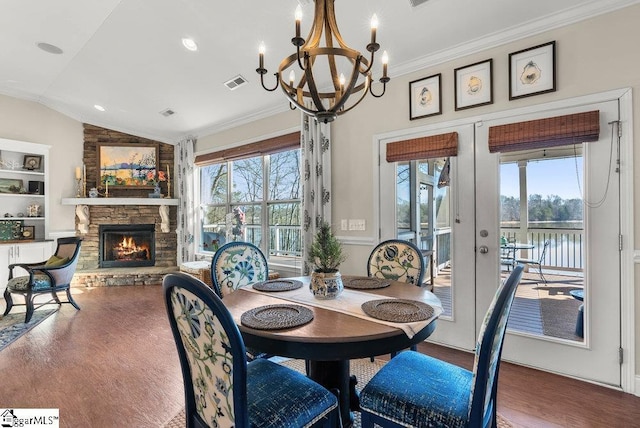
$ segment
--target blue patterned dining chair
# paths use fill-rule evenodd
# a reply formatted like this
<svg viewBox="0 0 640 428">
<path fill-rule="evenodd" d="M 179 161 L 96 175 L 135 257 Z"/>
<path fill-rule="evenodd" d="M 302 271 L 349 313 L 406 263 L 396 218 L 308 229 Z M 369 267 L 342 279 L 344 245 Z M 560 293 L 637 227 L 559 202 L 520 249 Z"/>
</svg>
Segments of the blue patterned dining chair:
<svg viewBox="0 0 640 428">
<path fill-rule="evenodd" d="M 404 282 L 420 286 L 422 286 L 425 269 L 425 262 L 420 250 L 412 242 L 396 239 L 391 239 L 379 243 L 372 251 L 369 257 L 367 265 L 367 276 Z"/>
<path fill-rule="evenodd" d="M 7 305 L 3 315 L 8 315 L 13 306 L 26 306 L 25 324 L 30 321 L 35 309 L 45 304 L 54 302 L 58 304 L 69 303 L 79 311 L 79 306 L 72 297 L 70 284 L 75 273 L 81 246 L 82 238 L 76 237 L 66 237 L 57 239 L 57 248 L 54 254 L 47 260 L 34 263 L 21 263 L 9 265 L 9 280 L 3 295 Z M 40 303 L 36 306 L 33 300 L 44 294 L 50 295 L 51 299 Z M 17 266 L 27 271 L 27 275 L 21 276 L 14 276 L 14 270 Z M 24 299 L 25 303 L 14 303 L 12 294 L 20 294 Z M 62 302 L 56 294 L 61 291 L 65 291 L 67 300 Z"/>
<path fill-rule="evenodd" d="M 177 348 L 183 376 L 186 406 L 186 427 L 284 428 L 317 427 L 334 428 L 338 423 L 337 396 L 300 373 L 265 359 L 260 359 L 247 363 L 242 337 L 231 315 L 214 291 L 197 278 L 183 273 L 167 274 L 163 280 L 163 292 L 170 325 Z"/>
<path fill-rule="evenodd" d="M 234 241 L 225 244 L 217 250 L 212 260 L 211 269 L 211 280 L 215 292 L 221 298 L 243 286 L 259 282 L 268 280 L 268 264 L 266 258 L 260 249 L 251 243 L 239 241 Z M 270 354 L 264 353 L 248 347 L 247 352 L 247 358 L 251 361 L 257 358 L 270 358 Z"/>
<path fill-rule="evenodd" d="M 419 286 L 423 284 L 424 273 L 426 269 L 424 258 L 421 251 L 416 245 L 408 241 L 397 239 L 390 239 L 380 243 L 374 248 L 370 254 L 367 265 L 367 276 L 403 282 Z M 417 345 L 411 345 L 411 350 L 417 350 Z M 390 355 L 395 357 L 395 352 Z"/>
<path fill-rule="evenodd" d="M 499 367 L 507 322 L 517 286 L 522 276 L 523 266 L 518 264 L 498 290 L 486 314 L 479 334 L 473 370 L 471 371 L 417 352 L 405 352 L 390 360 L 371 380 L 363 389 L 360 396 L 362 428 L 371 428 L 375 425 L 382 427 L 464 427 L 483 428 L 496 427 L 496 403 Z"/>
<path fill-rule="evenodd" d="M 238 241 L 234 241 L 225 244 L 216 251 L 212 260 L 211 270 L 212 282 L 215 290 L 219 297 L 223 298 L 225 294 L 232 292 L 242 286 L 268 280 L 268 266 L 266 258 L 260 249 L 251 243 Z"/>
</svg>

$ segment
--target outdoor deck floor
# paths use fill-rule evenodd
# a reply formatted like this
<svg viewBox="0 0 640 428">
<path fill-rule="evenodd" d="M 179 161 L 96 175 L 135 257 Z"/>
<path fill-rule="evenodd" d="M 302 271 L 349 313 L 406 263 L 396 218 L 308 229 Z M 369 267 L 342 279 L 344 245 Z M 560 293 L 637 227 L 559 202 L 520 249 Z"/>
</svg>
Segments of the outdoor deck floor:
<svg viewBox="0 0 640 428">
<path fill-rule="evenodd" d="M 583 339 L 575 335 L 576 321 L 580 302 L 570 296 L 569 291 L 583 287 L 583 277 L 544 274 L 547 280 L 546 286 L 536 271 L 525 272 L 516 293 L 507 328 L 515 332 L 538 335 L 542 335 L 578 341 Z M 434 292 L 442 302 L 445 317 L 452 315 L 451 283 L 450 269 L 441 269 L 435 280 Z M 508 271 L 503 273 L 508 276 Z"/>
</svg>

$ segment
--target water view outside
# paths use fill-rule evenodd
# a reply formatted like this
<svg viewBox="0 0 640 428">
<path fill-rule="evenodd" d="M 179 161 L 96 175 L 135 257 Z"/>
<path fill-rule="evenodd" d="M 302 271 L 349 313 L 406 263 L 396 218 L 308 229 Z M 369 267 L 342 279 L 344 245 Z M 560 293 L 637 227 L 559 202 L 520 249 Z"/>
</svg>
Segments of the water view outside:
<svg viewBox="0 0 640 428">
<path fill-rule="evenodd" d="M 581 156 L 544 159 L 530 159 L 526 161 L 501 163 L 501 234 L 510 241 L 526 242 L 535 246 L 528 257 L 538 259 L 546 241 L 550 242 L 543 261 L 545 267 L 562 270 L 583 270 L 584 248 L 584 202 L 581 195 L 582 183 L 583 160 Z M 521 204 L 520 196 L 521 187 L 525 189 L 528 199 Z M 520 183 L 520 168 L 525 168 L 526 179 L 525 183 Z M 523 212 L 527 214 L 526 225 L 521 224 L 521 216 Z"/>
</svg>

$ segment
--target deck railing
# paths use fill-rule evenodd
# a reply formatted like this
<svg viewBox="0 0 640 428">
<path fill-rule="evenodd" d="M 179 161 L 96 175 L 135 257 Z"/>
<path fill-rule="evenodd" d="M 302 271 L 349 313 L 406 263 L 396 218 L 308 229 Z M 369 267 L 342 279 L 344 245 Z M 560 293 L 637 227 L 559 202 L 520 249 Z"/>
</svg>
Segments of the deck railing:
<svg viewBox="0 0 640 428">
<path fill-rule="evenodd" d="M 269 226 L 269 247 L 268 251 L 270 255 L 289 256 L 300 257 L 302 254 L 302 234 L 300 226 L 281 226 Z M 244 228 L 244 234 L 242 238 L 244 241 L 252 243 L 260 248 L 262 241 L 262 228 L 258 225 L 246 225 Z M 219 225 L 206 225 L 202 227 L 204 232 L 212 232 L 221 230 Z"/>
<path fill-rule="evenodd" d="M 535 247 L 529 251 L 527 258 L 538 260 L 544 247 L 544 244 L 548 239 L 550 242 L 542 264 L 544 268 L 556 270 L 579 271 L 584 268 L 584 258 L 585 254 L 584 241 L 584 233 L 582 229 L 559 228 L 531 228 L 527 229 L 526 240 L 519 234 L 519 229 L 511 228 L 501 228 L 501 236 L 503 236 L 510 242 L 524 242 L 532 244 Z"/>
</svg>

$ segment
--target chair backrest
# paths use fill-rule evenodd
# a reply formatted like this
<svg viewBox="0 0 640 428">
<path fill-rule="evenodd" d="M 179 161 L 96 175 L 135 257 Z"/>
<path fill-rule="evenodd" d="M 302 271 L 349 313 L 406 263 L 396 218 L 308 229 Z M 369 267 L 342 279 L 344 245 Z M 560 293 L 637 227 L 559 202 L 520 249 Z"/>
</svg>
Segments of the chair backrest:
<svg viewBox="0 0 640 428">
<path fill-rule="evenodd" d="M 542 265 L 544 261 L 546 252 L 550 244 L 550 240 L 546 240 L 543 246 L 543 248 L 538 261 L 540 265 Z"/>
<path fill-rule="evenodd" d="M 62 286 L 69 285 L 71 282 L 75 273 L 82 241 L 83 239 L 79 237 L 66 237 L 57 239 L 57 248 L 55 254 L 56 257 L 61 258 L 68 258 L 69 262 L 57 267 L 46 268 L 50 276 L 52 276 L 57 287 Z"/>
<path fill-rule="evenodd" d="M 497 383 L 501 354 L 509 315 L 517 287 L 522 276 L 523 266 L 518 264 L 507 279 L 497 291 L 484 319 L 476 346 L 476 352 L 473 371 L 474 378 L 469 406 L 469 416 L 470 426 L 486 427 L 490 425 L 496 409 Z"/>
<path fill-rule="evenodd" d="M 396 239 L 392 239 L 380 243 L 374 248 L 369 257 L 367 265 L 367 272 L 368 276 L 405 282 L 420 286 L 422 284 L 425 270 L 425 263 L 421 252 L 416 245 L 408 241 Z"/>
<path fill-rule="evenodd" d="M 185 413 L 188 427 L 231 427 L 249 427 L 246 387 L 247 375 L 245 349 L 240 333 L 230 314 L 218 296 L 205 284 L 196 278 L 182 273 L 167 274 L 163 280 L 163 292 L 169 321 L 178 352 L 183 376 L 185 395 Z"/>
<path fill-rule="evenodd" d="M 217 250 L 212 260 L 211 271 L 212 283 L 217 294 L 221 298 L 242 286 L 259 282 L 264 281 L 268 279 L 268 266 L 267 261 L 263 253 L 257 246 L 246 242 L 235 241 L 224 244 Z"/>
</svg>

